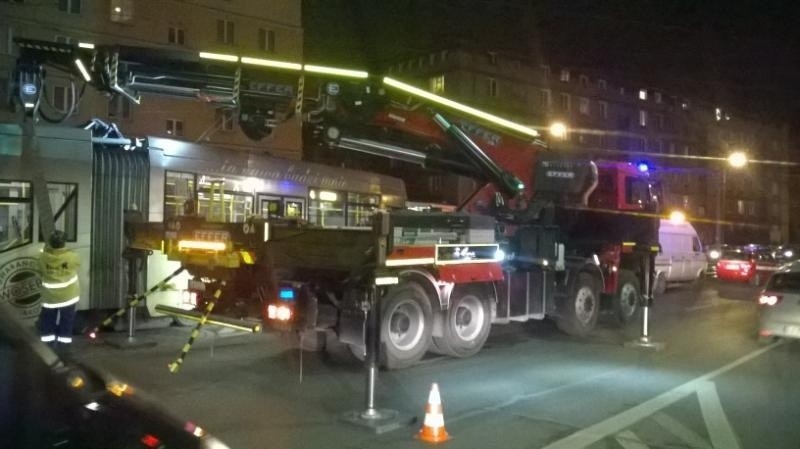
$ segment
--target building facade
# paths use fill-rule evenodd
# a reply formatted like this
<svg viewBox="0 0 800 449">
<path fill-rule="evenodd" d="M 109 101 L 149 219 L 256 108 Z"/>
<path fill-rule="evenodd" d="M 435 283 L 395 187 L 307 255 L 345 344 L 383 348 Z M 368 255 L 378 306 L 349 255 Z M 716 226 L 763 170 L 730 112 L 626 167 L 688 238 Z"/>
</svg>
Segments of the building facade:
<svg viewBox="0 0 800 449">
<path fill-rule="evenodd" d="M 293 0 L 274 0 L 266 7 L 260 2 L 201 0 L 56 0 L 46 2 L 29 0 L 0 0 L 0 97 L 4 101 L 0 111 L 0 121 L 19 120 L 19 115 L 7 106 L 13 93 L 11 83 L 16 50 L 13 38 L 24 38 L 73 43 L 113 44 L 171 49 L 193 52 L 205 51 L 290 60 L 302 60 L 303 32 L 301 21 L 301 2 Z M 66 124 L 80 124 L 92 118 L 115 122 L 124 134 L 134 136 L 150 135 L 170 137 L 217 146 L 252 151 L 265 151 L 275 155 L 298 159 L 302 156 L 301 133 L 296 121 L 278 127 L 273 134 L 257 142 L 248 139 L 236 125 L 237 113 L 231 109 L 221 109 L 207 103 L 154 96 L 143 96 L 141 105 L 133 105 L 121 96 L 110 98 L 87 88 L 73 115 L 67 120 Z M 63 115 L 72 103 L 73 92 L 68 78 L 49 69 L 46 111 L 56 117 Z"/>
<path fill-rule="evenodd" d="M 388 70 L 392 75 L 426 87 L 431 91 L 512 119 L 545 132 L 553 122 L 563 122 L 570 130 L 563 140 L 548 139 L 553 149 L 598 158 L 623 160 L 635 163 L 646 161 L 663 187 L 664 210 L 681 209 L 696 225 L 704 242 L 750 243 L 787 242 L 790 234 L 789 172 L 780 166 L 754 162 L 741 169 L 732 168 L 725 160 L 731 152 L 743 150 L 752 161 L 786 161 L 788 154 L 788 128 L 763 122 L 746 114 L 622 76 L 612 76 L 599 71 L 527 61 L 524 57 L 497 52 L 451 49 L 396 63 Z M 452 184 L 453 176 L 432 175 L 427 182 L 418 179 L 409 188 L 409 194 L 429 201 L 458 202 L 472 186 L 467 183 Z M 442 181 L 451 185 L 442 187 Z"/>
</svg>

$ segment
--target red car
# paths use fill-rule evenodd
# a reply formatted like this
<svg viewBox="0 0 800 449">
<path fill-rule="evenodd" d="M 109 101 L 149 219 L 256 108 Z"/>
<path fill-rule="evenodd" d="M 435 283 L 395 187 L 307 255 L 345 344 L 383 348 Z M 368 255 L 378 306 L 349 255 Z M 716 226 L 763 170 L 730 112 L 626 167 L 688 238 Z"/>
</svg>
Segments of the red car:
<svg viewBox="0 0 800 449">
<path fill-rule="evenodd" d="M 718 279 L 726 281 L 741 282 L 746 282 L 752 285 L 760 285 L 779 267 L 780 262 L 776 261 L 770 249 L 765 247 L 749 245 L 744 247 L 733 249 L 727 249 L 721 255 L 716 265 L 716 275 Z"/>
</svg>

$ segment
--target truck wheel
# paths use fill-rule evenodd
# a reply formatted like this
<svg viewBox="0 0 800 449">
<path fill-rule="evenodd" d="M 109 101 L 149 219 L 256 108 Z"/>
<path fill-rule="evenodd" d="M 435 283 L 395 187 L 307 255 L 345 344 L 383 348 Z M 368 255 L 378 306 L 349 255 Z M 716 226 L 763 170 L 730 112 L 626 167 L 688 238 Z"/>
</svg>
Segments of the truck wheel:
<svg viewBox="0 0 800 449">
<path fill-rule="evenodd" d="M 662 272 L 656 276 L 655 284 L 653 289 L 653 293 L 656 294 L 661 295 L 665 293 L 667 288 L 667 284 L 666 275 Z"/>
<path fill-rule="evenodd" d="M 620 325 L 624 325 L 634 320 L 639 309 L 640 303 L 640 286 L 639 281 L 634 273 L 628 270 L 620 270 L 618 280 L 618 289 L 613 301 L 614 312 L 617 321 Z"/>
<path fill-rule="evenodd" d="M 594 329 L 599 315 L 599 303 L 596 283 L 593 277 L 587 273 L 579 273 L 573 291 L 564 300 L 559 303 L 558 317 L 556 322 L 558 327 L 564 332 L 570 335 L 581 337 L 585 336 Z"/>
<path fill-rule="evenodd" d="M 491 328 L 491 310 L 488 298 L 483 295 L 481 289 L 473 287 L 456 288 L 451 297 L 451 302 L 448 310 L 442 311 L 443 337 L 433 337 L 433 345 L 438 353 L 460 358 L 469 357 L 480 351 L 487 339 Z"/>
<path fill-rule="evenodd" d="M 380 332 L 381 338 L 381 359 L 382 365 L 389 369 L 398 369 L 411 366 L 420 360 L 427 351 L 431 341 L 432 323 L 432 310 L 430 301 L 422 288 L 413 283 L 406 283 L 390 289 L 387 295 L 381 299 L 382 316 Z"/>
</svg>

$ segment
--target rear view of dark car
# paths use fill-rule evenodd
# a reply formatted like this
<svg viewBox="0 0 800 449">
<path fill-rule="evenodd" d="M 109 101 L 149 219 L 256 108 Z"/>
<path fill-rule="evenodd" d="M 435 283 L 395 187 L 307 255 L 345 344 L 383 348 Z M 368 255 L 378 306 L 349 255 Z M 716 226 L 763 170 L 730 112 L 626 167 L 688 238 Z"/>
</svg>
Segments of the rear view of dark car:
<svg viewBox="0 0 800 449">
<path fill-rule="evenodd" d="M 168 414 L 153 402 L 145 400 L 134 388 L 106 377 L 89 368 L 62 360 L 15 319 L 12 312 L 0 305 L 0 439 L 2 448 L 57 448 L 61 449 L 164 448 L 227 449 L 225 445 L 209 435 L 201 428 L 193 423 L 180 420 Z"/>
</svg>

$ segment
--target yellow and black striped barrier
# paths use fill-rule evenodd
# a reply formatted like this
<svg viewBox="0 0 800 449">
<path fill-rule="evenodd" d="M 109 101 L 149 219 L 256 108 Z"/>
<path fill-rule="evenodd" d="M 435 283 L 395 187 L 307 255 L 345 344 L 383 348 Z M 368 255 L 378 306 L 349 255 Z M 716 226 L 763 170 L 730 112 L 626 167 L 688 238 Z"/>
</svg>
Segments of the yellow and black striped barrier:
<svg viewBox="0 0 800 449">
<path fill-rule="evenodd" d="M 160 290 L 171 280 L 185 270 L 185 267 L 180 267 L 164 279 L 142 294 L 135 297 L 125 306 L 118 310 L 92 329 L 88 334 L 90 338 L 94 339 L 99 331 L 100 328 L 110 326 L 115 319 L 121 317 L 130 308 L 134 307 L 148 296 L 153 293 Z"/>
<path fill-rule="evenodd" d="M 177 359 L 168 365 L 169 371 L 172 373 L 176 373 L 180 368 L 185 358 L 198 335 L 200 330 L 206 322 L 214 307 L 216 302 L 220 297 L 222 293 L 222 289 L 225 285 L 224 280 L 214 293 L 211 299 L 207 303 L 202 316 L 195 327 L 192 331 L 189 339 L 182 349 L 181 353 Z"/>
</svg>

